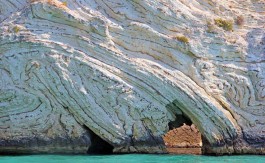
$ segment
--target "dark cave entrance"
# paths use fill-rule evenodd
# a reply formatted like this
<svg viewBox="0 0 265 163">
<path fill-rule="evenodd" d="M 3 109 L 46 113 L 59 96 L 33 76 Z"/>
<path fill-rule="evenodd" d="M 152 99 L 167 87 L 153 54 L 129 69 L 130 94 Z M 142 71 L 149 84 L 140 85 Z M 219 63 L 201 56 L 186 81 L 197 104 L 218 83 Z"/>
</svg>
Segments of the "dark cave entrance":
<svg viewBox="0 0 265 163">
<path fill-rule="evenodd" d="M 86 127 L 86 128 L 89 132 L 90 133 L 91 145 L 88 150 L 87 152 L 88 154 L 99 155 L 106 155 L 113 154 L 113 151 L 114 147 L 109 143 L 101 138 L 93 132 L 93 131 Z"/>
<path fill-rule="evenodd" d="M 192 124 L 192 121 L 187 117 L 184 115 L 175 115 L 176 118 L 175 121 L 173 121 L 169 122 L 168 127 L 169 125 L 169 130 L 171 130 L 175 128 L 181 127 L 184 123 L 189 126 L 193 125 Z"/>
<path fill-rule="evenodd" d="M 202 154 L 202 136 L 200 132 L 197 128 L 188 117 L 182 113 L 183 114 L 176 114 L 175 117 L 176 117 L 174 121 L 169 122 L 168 127 L 169 125 L 169 131 L 164 135 L 163 139 L 168 153 L 175 154 Z"/>
</svg>

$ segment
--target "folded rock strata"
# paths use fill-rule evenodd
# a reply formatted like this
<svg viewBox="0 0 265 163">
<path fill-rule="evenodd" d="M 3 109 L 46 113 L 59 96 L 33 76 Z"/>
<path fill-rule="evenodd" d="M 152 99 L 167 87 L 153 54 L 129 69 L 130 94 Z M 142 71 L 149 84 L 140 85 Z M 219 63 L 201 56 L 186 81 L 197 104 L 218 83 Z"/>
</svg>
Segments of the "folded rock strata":
<svg viewBox="0 0 265 163">
<path fill-rule="evenodd" d="M 168 123 L 175 120 L 176 115 L 185 115 L 197 126 L 205 141 L 203 145 L 206 153 L 222 154 L 229 153 L 252 153 L 265 154 L 265 5 L 263 0 L 199 0 L 71 0 L 1 0 L 0 5 L 0 140 L 1 152 L 18 150 L 22 151 L 70 152 L 85 153 L 92 145 L 91 135 L 95 134 L 112 146 L 114 152 L 135 152 L 162 153 L 166 152 L 162 137 L 169 130 Z"/>
</svg>

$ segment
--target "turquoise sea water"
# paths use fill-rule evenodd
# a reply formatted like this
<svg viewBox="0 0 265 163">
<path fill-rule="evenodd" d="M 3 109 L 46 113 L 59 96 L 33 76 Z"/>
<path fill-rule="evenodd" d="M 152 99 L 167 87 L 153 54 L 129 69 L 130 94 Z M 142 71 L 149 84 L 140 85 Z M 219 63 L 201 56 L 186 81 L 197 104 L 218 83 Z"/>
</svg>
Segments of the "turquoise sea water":
<svg viewBox="0 0 265 163">
<path fill-rule="evenodd" d="M 265 163 L 265 156 L 252 155 L 232 156 L 206 156 L 184 155 L 150 155 L 140 154 L 142 155 L 136 154 L 128 154 L 124 155 L 103 155 L 101 156 L 97 155 L 93 156 L 89 155 L 39 155 L 17 156 L 0 156 L 0 163 L 95 163 L 152 163 L 164 163 L 162 162 L 169 163 L 225 163 L 223 162 L 230 163 Z"/>
</svg>

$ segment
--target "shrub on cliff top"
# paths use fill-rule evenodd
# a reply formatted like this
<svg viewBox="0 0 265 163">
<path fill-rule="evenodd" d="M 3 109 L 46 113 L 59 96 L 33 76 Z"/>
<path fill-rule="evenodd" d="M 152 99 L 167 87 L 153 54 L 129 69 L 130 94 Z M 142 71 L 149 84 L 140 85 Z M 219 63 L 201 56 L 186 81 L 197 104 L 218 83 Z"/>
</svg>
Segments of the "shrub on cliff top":
<svg viewBox="0 0 265 163">
<path fill-rule="evenodd" d="M 19 26 L 15 26 L 12 30 L 16 33 L 18 33 L 20 31 L 20 27 Z"/>
<path fill-rule="evenodd" d="M 174 37 L 174 38 L 181 42 L 185 43 L 189 43 L 189 39 L 187 37 L 183 36 L 178 36 Z"/>
<path fill-rule="evenodd" d="M 225 19 L 217 18 L 219 19 L 214 19 L 215 24 L 219 27 L 221 27 L 225 30 L 228 31 L 232 31 L 233 29 L 233 22 L 228 20 L 223 20 Z"/>
</svg>

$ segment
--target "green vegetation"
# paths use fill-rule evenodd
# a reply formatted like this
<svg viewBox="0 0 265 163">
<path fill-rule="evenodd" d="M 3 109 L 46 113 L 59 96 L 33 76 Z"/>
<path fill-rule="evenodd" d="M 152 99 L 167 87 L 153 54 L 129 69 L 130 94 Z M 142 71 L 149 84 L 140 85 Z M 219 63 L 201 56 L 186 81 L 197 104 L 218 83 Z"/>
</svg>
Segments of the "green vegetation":
<svg viewBox="0 0 265 163">
<path fill-rule="evenodd" d="M 13 28 L 13 30 L 16 34 L 17 33 L 20 31 L 20 27 L 16 26 Z"/>
<path fill-rule="evenodd" d="M 187 37 L 183 36 L 177 36 L 174 38 L 181 42 L 186 43 L 190 42 L 189 41 L 189 39 Z"/>
<path fill-rule="evenodd" d="M 233 29 L 233 22 L 228 20 L 223 20 L 225 19 L 217 18 L 219 19 L 214 19 L 215 24 L 219 27 L 221 27 L 225 30 L 228 31 L 232 31 Z"/>
</svg>

